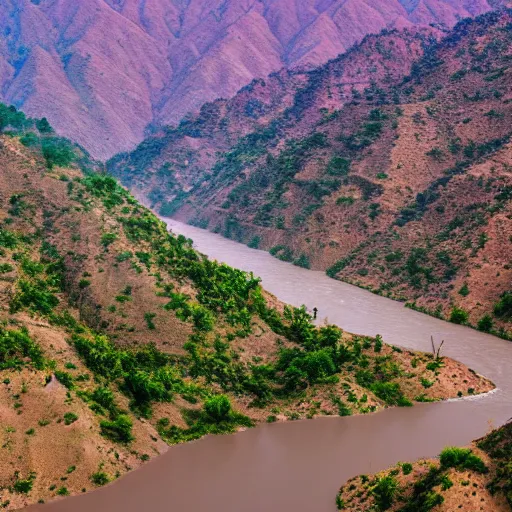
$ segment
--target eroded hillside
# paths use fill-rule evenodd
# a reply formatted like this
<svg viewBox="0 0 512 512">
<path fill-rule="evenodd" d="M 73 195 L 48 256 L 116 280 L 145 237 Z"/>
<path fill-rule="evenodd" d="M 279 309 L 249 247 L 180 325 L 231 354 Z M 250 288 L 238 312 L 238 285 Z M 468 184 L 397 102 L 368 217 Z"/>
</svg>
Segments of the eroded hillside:
<svg viewBox="0 0 512 512">
<path fill-rule="evenodd" d="M 439 459 L 431 460 L 423 460 L 413 463 L 400 463 L 395 467 L 375 475 L 362 475 L 352 479 L 341 488 L 336 501 L 339 510 L 359 512 L 388 510 L 394 512 L 451 512 L 455 510 L 466 510 L 488 512 L 508 512 L 512 504 L 512 471 L 510 465 L 512 454 L 512 425 L 509 423 L 503 427 L 493 431 L 485 437 L 474 442 L 470 448 L 447 447 L 440 455 Z"/>
<path fill-rule="evenodd" d="M 510 147 L 512 11 L 504 10 L 461 22 L 438 42 L 439 31 L 387 32 L 366 38 L 358 48 L 308 73 L 282 72 L 250 85 L 231 100 L 204 105 L 200 115 L 145 141 L 135 152 L 114 158 L 109 169 L 163 213 L 256 247 L 267 249 L 277 257 L 313 269 L 326 269 L 329 275 L 403 301 L 433 314 L 506 336 L 510 334 L 512 271 L 510 257 L 512 253 Z"/>
<path fill-rule="evenodd" d="M 255 78 L 263 77 L 284 67 L 304 67 L 321 64 L 345 51 L 367 34 L 394 27 L 427 26 L 432 23 L 449 28 L 461 17 L 478 15 L 502 4 L 505 0 L 349 0 L 279 0 L 192 0 L 188 2 L 131 0 L 4 0 L 0 4 L 0 100 L 14 104 L 33 116 L 48 117 L 59 133 L 77 141 L 97 158 L 108 158 L 117 152 L 131 149 L 143 139 L 147 125 L 178 122 L 187 112 L 195 112 L 204 102 L 231 95 Z"/>
<path fill-rule="evenodd" d="M 168 445 L 195 439 L 209 433 L 228 433 L 265 421 L 273 422 L 322 415 L 345 415 L 374 412 L 378 409 L 489 391 L 493 384 L 453 360 L 387 346 L 380 337 L 372 338 L 348 334 L 333 326 L 314 327 L 306 310 L 286 307 L 262 290 L 256 277 L 209 260 L 192 249 L 190 240 L 167 233 L 166 226 L 107 175 L 92 173 L 92 165 L 80 149 L 55 136 L 47 122 L 28 119 L 16 110 L 1 105 L 0 120 L 4 134 L 0 136 L 0 392 L 0 504 L 7 510 L 100 487 L 166 450 Z"/>
</svg>

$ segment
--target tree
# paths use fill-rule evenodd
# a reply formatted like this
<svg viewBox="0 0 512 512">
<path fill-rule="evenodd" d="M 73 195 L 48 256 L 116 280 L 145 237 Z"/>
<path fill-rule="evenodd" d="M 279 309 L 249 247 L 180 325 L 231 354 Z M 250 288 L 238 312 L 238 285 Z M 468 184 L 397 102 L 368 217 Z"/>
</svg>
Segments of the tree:
<svg viewBox="0 0 512 512">
<path fill-rule="evenodd" d="M 499 317 L 505 319 L 512 318 L 512 291 L 507 291 L 501 295 L 501 297 L 494 307 L 494 314 Z"/>
<path fill-rule="evenodd" d="M 390 508 L 398 491 L 398 482 L 395 477 L 388 475 L 379 479 L 376 484 L 372 491 L 374 498 L 379 510 L 384 511 Z"/>
<path fill-rule="evenodd" d="M 40 133 L 44 134 L 53 133 L 53 129 L 49 123 L 46 117 L 43 117 L 43 118 L 36 121 L 36 127 L 39 131 Z"/>
<path fill-rule="evenodd" d="M 104 420 L 100 422 L 101 434 L 106 437 L 114 441 L 122 443 L 127 443 L 133 440 L 133 437 L 131 432 L 133 424 L 131 419 L 125 415 L 120 415 L 113 421 Z"/>
<path fill-rule="evenodd" d="M 478 330 L 485 332 L 490 332 L 493 327 L 493 321 L 490 315 L 489 314 L 485 314 L 478 322 L 477 326 Z"/>
<path fill-rule="evenodd" d="M 204 406 L 204 411 L 207 416 L 209 420 L 216 423 L 229 420 L 231 415 L 232 409 L 231 403 L 228 397 L 224 395 L 215 395 L 205 401 Z"/>
<path fill-rule="evenodd" d="M 75 154 L 72 145 L 68 140 L 62 138 L 53 137 L 49 138 L 44 138 L 42 142 L 42 147 L 43 155 L 46 160 L 48 169 L 52 169 L 55 165 L 63 167 L 69 165 L 75 158 Z"/>
<path fill-rule="evenodd" d="M 468 312 L 463 309 L 456 306 L 454 306 L 451 312 L 450 317 L 450 322 L 458 324 L 465 324 L 468 320 L 469 317 Z"/>
</svg>

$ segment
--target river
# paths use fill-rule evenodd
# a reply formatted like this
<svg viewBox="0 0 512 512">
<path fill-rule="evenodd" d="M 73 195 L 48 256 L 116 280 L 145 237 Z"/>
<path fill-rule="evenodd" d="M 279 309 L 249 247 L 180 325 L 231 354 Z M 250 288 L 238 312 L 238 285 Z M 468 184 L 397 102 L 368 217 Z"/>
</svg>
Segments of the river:
<svg viewBox="0 0 512 512">
<path fill-rule="evenodd" d="M 264 287 L 286 303 L 319 308 L 319 321 L 326 319 L 351 332 L 369 335 L 381 334 L 386 342 L 413 349 L 430 351 L 430 335 L 438 341 L 445 339 L 441 354 L 457 359 L 495 382 L 497 390 L 487 395 L 430 404 L 419 404 L 411 408 L 395 408 L 364 416 L 326 418 L 265 425 L 232 435 L 208 437 L 188 444 L 171 447 L 168 452 L 106 487 L 91 493 L 29 508 L 32 512 L 88 512 L 92 510 L 115 512 L 203 512 L 332 512 L 336 509 L 334 499 L 339 486 L 354 475 L 374 472 L 400 461 L 435 456 L 446 445 L 464 445 L 486 433 L 491 426 L 499 426 L 512 416 L 512 344 L 495 337 L 430 317 L 406 308 L 402 304 L 327 277 L 324 273 L 303 269 L 275 259 L 266 252 L 252 249 L 209 232 L 164 218 L 173 232 L 192 238 L 197 249 L 210 257 L 260 276 Z"/>
</svg>

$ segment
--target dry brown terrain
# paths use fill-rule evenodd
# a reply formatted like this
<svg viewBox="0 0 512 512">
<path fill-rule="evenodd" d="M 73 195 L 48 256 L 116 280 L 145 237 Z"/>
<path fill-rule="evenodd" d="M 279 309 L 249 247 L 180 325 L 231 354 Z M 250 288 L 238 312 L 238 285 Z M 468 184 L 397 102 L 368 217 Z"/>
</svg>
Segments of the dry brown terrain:
<svg viewBox="0 0 512 512">
<path fill-rule="evenodd" d="M 343 356 L 339 369 L 330 369 L 330 374 L 288 392 L 281 382 L 283 371 L 270 369 L 281 360 L 280 349 L 292 349 L 304 354 L 290 324 L 279 336 L 266 321 L 286 313 L 285 306 L 263 292 L 268 317 L 253 310 L 248 333 L 228 319 L 236 310 L 223 312 L 201 306 L 214 298 L 212 288 L 230 284 L 237 271 L 222 269 L 225 279 L 202 288 L 196 274 L 207 266 L 185 243 L 167 235 L 162 224 L 108 178 L 85 178 L 77 168 L 47 167 L 38 152 L 26 149 L 16 137 L 0 136 L 0 396 L 0 502 L 6 510 L 95 489 L 165 451 L 169 443 L 180 442 L 211 432 L 229 432 L 258 421 L 278 421 L 323 415 L 367 413 L 393 405 L 481 393 L 493 389 L 493 384 L 455 361 L 391 347 L 376 340 L 344 333 L 331 352 Z M 231 425 L 206 423 L 209 430 L 200 430 L 204 404 L 224 392 L 232 402 Z M 190 298 L 188 304 L 213 323 L 204 332 L 177 310 L 161 307 L 185 292 Z M 326 349 L 308 352 L 332 365 Z M 12 335 L 22 338 L 29 348 L 9 346 Z M 129 434 L 111 426 L 122 419 L 130 424 Z M 257 400 L 260 389 L 267 390 L 268 398 L 260 404 Z M 189 261 L 196 261 L 193 273 L 184 273 Z M 211 279 L 216 268 L 213 264 L 205 277 Z M 306 330 L 313 337 L 320 331 Z M 253 298 L 243 308 L 252 308 Z M 227 302 L 239 300 L 234 294 Z"/>
<path fill-rule="evenodd" d="M 508 512 L 512 501 L 510 493 L 510 469 L 511 435 L 512 431 L 511 423 L 473 443 L 470 447 L 471 453 L 481 459 L 485 467 L 480 470 L 478 466 L 466 468 L 462 465 L 454 467 L 440 459 L 422 460 L 412 463 L 400 463 L 395 467 L 381 472 L 375 475 L 365 475 L 356 477 L 347 482 L 340 490 L 337 500 L 338 510 L 361 512 L 373 510 L 405 511 L 410 512 L 419 510 L 438 512 L 452 512 L 456 510 L 490 512 Z M 395 488 L 390 506 L 384 506 L 378 489 L 379 483 L 386 480 L 394 483 L 391 487 Z"/>
<path fill-rule="evenodd" d="M 135 152 L 112 159 L 109 169 L 165 215 L 169 215 L 255 247 L 266 249 L 282 259 L 315 269 L 326 269 L 329 275 L 399 300 L 407 300 L 411 306 L 441 316 L 491 329 L 505 336 L 510 335 L 511 312 L 497 306 L 505 293 L 509 304 L 512 278 L 511 165 L 510 125 L 512 121 L 510 9 L 463 21 L 448 35 L 437 30 L 391 31 L 366 38 L 361 45 L 329 63 L 308 73 L 282 72 L 243 89 L 233 99 L 204 105 L 199 115 L 144 141 Z"/>
<path fill-rule="evenodd" d="M 35 117 L 46 116 L 58 132 L 85 146 L 94 157 L 105 159 L 117 152 L 131 149 L 143 139 L 147 125 L 178 122 L 188 112 L 195 112 L 204 102 L 231 95 L 255 78 L 261 78 L 284 67 L 306 67 L 323 63 L 345 51 L 367 34 L 394 27 L 427 26 L 432 23 L 450 28 L 460 18 L 481 14 L 500 4 L 503 0 L 422 0 L 416 3 L 405 0 L 304 0 L 300 1 L 240 0 L 193 0 L 188 2 L 131 0 L 116 1 L 110 0 L 4 0 L 0 7 L 0 100 L 14 104 Z"/>
</svg>

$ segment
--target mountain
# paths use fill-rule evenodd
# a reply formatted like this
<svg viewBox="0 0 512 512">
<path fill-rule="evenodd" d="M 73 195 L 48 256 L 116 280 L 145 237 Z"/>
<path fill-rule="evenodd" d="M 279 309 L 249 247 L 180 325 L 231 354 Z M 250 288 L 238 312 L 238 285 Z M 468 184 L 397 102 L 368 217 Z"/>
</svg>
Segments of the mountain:
<svg viewBox="0 0 512 512">
<path fill-rule="evenodd" d="M 455 510 L 479 510 L 483 512 L 509 512 L 512 505 L 512 469 L 510 465 L 512 454 L 512 422 L 493 431 L 483 438 L 476 441 L 468 448 L 448 447 L 441 452 L 439 459 L 421 460 L 414 463 L 399 463 L 396 467 L 384 471 L 376 475 L 363 475 L 353 478 L 340 489 L 336 502 L 339 510 L 358 512 L 378 510 L 388 510 L 392 512 L 411 512 L 436 510 L 438 512 L 451 512 Z"/>
<path fill-rule="evenodd" d="M 410 306 L 456 322 L 478 324 L 480 329 L 510 334 L 512 292 L 511 167 L 510 123 L 512 118 L 510 60 L 512 11 L 506 9 L 463 21 L 437 43 L 439 32 L 433 29 L 393 31 L 366 37 L 360 45 L 325 65 L 306 72 L 282 71 L 248 85 L 230 100 L 220 100 L 203 106 L 200 113 L 147 139 L 132 153 L 117 156 L 109 162 L 109 169 L 141 197 L 167 215 L 206 228 L 255 247 L 266 249 L 281 259 L 315 269 L 326 269 L 329 275 L 397 299 L 406 300 Z"/>
<path fill-rule="evenodd" d="M 191 241 L 168 233 L 165 225 L 110 177 L 99 172 L 79 147 L 55 135 L 47 121 L 30 119 L 16 109 L 0 104 L 0 341 L 0 415 L 1 421 L 0 506 L 7 510 L 93 489 L 105 484 L 166 450 L 168 444 L 184 442 L 210 434 L 226 433 L 264 421 L 270 422 L 326 415 L 365 414 L 387 407 L 459 396 L 462 379 L 468 395 L 493 389 L 493 384 L 454 360 L 404 350 L 384 344 L 381 337 L 371 338 L 352 335 L 330 325 L 315 327 L 306 309 L 287 307 L 262 289 L 256 277 L 210 260 L 192 249 Z"/>
<path fill-rule="evenodd" d="M 436 25 L 451 27 L 460 18 L 481 14 L 500 4 L 501 0 L 251 0 L 159 0 L 155 2 L 135 0 L 3 0 L 0 7 L 0 99 L 19 107 L 32 116 L 46 116 L 59 133 L 79 143 L 98 159 L 105 159 L 117 152 L 129 150 L 142 140 L 146 127 L 177 122 L 187 113 L 218 97 L 230 97 L 240 88 L 254 79 L 286 67 L 292 68 L 318 65 L 345 51 L 369 33 L 375 33 L 384 28 Z"/>
</svg>

